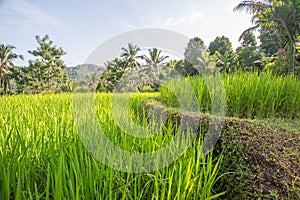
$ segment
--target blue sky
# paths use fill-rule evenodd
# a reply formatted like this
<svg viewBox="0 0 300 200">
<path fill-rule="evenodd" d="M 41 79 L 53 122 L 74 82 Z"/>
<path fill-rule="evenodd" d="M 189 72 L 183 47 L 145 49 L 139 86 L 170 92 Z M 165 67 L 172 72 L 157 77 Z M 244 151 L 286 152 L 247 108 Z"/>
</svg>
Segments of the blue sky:
<svg viewBox="0 0 300 200">
<path fill-rule="evenodd" d="M 61 46 L 68 53 L 63 57 L 68 66 L 72 66 L 83 63 L 90 53 L 98 46 L 107 40 L 114 36 L 124 32 L 141 28 L 161 28 L 175 31 L 190 37 L 198 36 L 204 40 L 207 46 L 217 36 L 225 35 L 229 37 L 235 49 L 238 45 L 238 36 L 247 28 L 251 26 L 249 15 L 233 12 L 233 7 L 237 5 L 240 1 L 236 0 L 169 0 L 160 1 L 156 0 L 120 0 L 116 1 L 98 0 L 81 1 L 77 0 L 53 0 L 49 1 L 33 0 L 0 0 L 0 43 L 11 44 L 17 47 L 16 52 L 25 56 L 25 60 L 16 64 L 23 65 L 27 65 L 27 60 L 32 59 L 26 50 L 34 49 L 38 46 L 35 40 L 35 35 L 43 36 L 47 33 L 57 46 Z"/>
</svg>

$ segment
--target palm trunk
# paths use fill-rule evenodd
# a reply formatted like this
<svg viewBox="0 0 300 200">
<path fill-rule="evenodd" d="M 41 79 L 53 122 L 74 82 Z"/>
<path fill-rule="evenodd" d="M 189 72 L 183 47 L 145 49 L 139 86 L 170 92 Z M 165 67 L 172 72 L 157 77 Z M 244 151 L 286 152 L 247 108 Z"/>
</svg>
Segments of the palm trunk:
<svg viewBox="0 0 300 200">
<path fill-rule="evenodd" d="M 4 94 L 8 94 L 7 93 L 8 84 L 6 79 L 4 76 L 3 83 L 3 88 Z"/>
<path fill-rule="evenodd" d="M 290 62 L 290 69 L 292 72 L 293 74 L 295 72 L 295 68 L 294 61 L 295 63 L 294 55 L 295 51 L 294 50 L 294 44 L 295 43 L 291 42 L 290 49 L 290 60 L 289 58 Z"/>
<path fill-rule="evenodd" d="M 3 81 L 2 68 L 2 64 L 0 67 L 0 88 L 3 87 Z"/>
</svg>

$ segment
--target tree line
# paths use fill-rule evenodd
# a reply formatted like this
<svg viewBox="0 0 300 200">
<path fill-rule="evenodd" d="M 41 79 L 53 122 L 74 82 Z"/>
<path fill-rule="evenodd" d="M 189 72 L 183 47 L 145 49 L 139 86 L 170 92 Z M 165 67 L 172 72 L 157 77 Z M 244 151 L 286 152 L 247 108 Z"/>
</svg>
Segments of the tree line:
<svg viewBox="0 0 300 200">
<path fill-rule="evenodd" d="M 162 51 L 156 48 L 149 49 L 148 55 L 141 55 L 141 48 L 129 42 L 127 47 L 122 47 L 120 56 L 105 63 L 105 72 L 98 76 L 94 74 L 87 75 L 89 91 L 113 92 L 119 80 L 129 72 L 145 70 L 144 66 L 156 66 L 162 72 L 164 67 L 176 70 L 184 76 L 194 76 L 206 71 L 214 72 L 231 73 L 238 71 L 256 71 L 259 73 L 268 71 L 276 75 L 283 75 L 292 74 L 298 76 L 300 72 L 299 66 L 300 58 L 300 2 L 297 0 L 268 0 L 256 1 L 250 0 L 248 1 L 243 1 L 234 8 L 234 11 L 244 11 L 251 14 L 253 26 L 244 31 L 239 39 L 241 45 L 234 51 L 230 40 L 225 36 L 219 36 L 206 47 L 203 40 L 199 37 L 194 37 L 188 43 L 184 55 L 184 59 L 176 60 L 164 55 Z M 62 92 L 75 91 L 76 81 L 68 79 L 68 75 L 65 71 L 66 65 L 62 58 L 66 53 L 63 49 L 53 44 L 48 35 L 42 37 L 36 36 L 38 47 L 27 52 L 36 58 L 29 61 L 28 66 L 24 67 L 18 67 L 13 64 L 16 59 L 23 59 L 23 56 L 14 53 L 15 46 L 0 44 L 0 53 L 1 69 L 0 67 L 1 93 L 6 94 L 11 92 L 18 93 Z M 137 86 L 136 91 L 156 91 L 159 87 L 157 83 L 144 81 L 140 79 L 141 84 Z M 253 33 L 255 30 L 259 34 L 257 39 Z M 11 86 L 11 80 L 15 85 L 13 89 Z M 146 70 L 147 74 L 151 72 Z"/>
<path fill-rule="evenodd" d="M 63 90 L 63 87 L 67 80 L 67 75 L 64 71 L 66 65 L 61 57 L 67 53 L 60 47 L 55 46 L 49 37 L 50 36 L 46 35 L 42 38 L 36 35 L 36 40 L 38 44 L 37 48 L 33 50 L 29 50 L 28 53 L 33 56 L 34 56 L 35 60 L 29 60 L 27 67 L 19 67 L 14 65 L 13 61 L 17 59 L 23 59 L 24 56 L 14 53 L 15 46 L 0 44 L 0 53 L 1 67 L 0 74 L 2 93 L 5 94 L 14 92 L 15 93 L 25 93 L 27 94 L 47 92 L 58 92 Z M 12 92 L 11 81 L 14 81 L 15 87 Z"/>
</svg>

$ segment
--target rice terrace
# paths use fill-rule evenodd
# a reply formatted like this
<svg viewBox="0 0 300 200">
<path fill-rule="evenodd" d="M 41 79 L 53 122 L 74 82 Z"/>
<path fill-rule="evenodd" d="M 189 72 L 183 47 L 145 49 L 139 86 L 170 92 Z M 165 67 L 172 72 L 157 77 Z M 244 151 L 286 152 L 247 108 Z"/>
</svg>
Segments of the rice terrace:
<svg viewBox="0 0 300 200">
<path fill-rule="evenodd" d="M 260 0 L 218 2 L 220 7 L 200 0 L 176 1 L 171 2 L 122 0 L 117 3 L 107 2 L 72 3 L 17 0 L 0 0 L 0 200 L 23 199 L 133 199 L 202 199 L 300 199 L 300 0 Z M 231 22 L 236 25 L 229 28 Z"/>
</svg>

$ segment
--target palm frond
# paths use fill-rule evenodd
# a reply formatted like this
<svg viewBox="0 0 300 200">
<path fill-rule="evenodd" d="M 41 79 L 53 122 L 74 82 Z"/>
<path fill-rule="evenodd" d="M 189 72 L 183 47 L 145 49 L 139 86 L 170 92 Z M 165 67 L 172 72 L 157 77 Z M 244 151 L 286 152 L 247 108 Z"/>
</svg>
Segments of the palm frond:
<svg viewBox="0 0 300 200">
<path fill-rule="evenodd" d="M 239 42 L 243 40 L 245 36 L 245 35 L 256 30 L 260 27 L 259 25 L 255 25 L 255 26 L 249 28 L 244 31 L 239 38 L 238 42 L 239 40 Z"/>
</svg>

